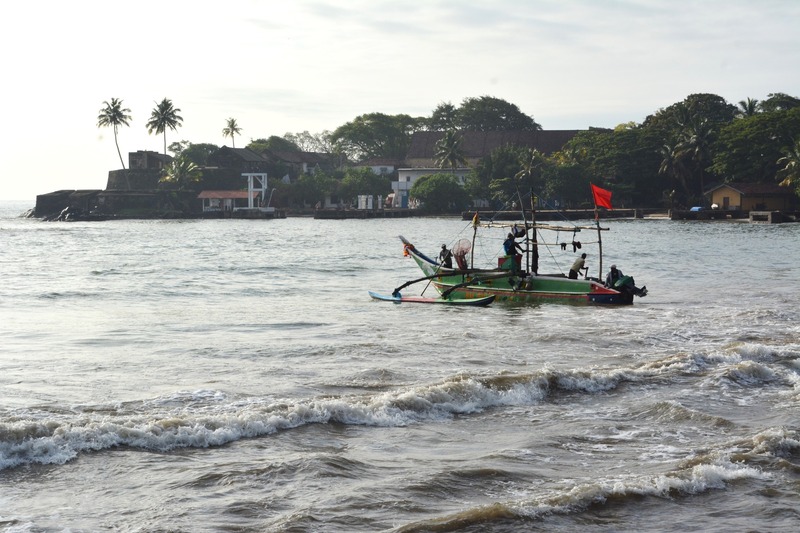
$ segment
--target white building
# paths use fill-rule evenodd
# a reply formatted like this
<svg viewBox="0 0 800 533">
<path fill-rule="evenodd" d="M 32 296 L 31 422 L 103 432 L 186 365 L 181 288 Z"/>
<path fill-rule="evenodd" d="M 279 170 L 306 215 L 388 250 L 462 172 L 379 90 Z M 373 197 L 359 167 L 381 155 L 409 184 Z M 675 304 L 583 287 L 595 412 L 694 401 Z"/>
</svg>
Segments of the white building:
<svg viewBox="0 0 800 533">
<path fill-rule="evenodd" d="M 409 192 L 416 180 L 422 176 L 434 174 L 451 174 L 455 176 L 459 184 L 463 187 L 470 169 L 466 167 L 454 169 L 446 169 L 431 167 L 423 168 L 400 168 L 397 170 L 398 176 L 398 181 L 392 181 L 392 192 L 390 196 L 392 199 L 392 203 L 391 207 L 405 208 L 410 207 L 409 202 Z"/>
</svg>

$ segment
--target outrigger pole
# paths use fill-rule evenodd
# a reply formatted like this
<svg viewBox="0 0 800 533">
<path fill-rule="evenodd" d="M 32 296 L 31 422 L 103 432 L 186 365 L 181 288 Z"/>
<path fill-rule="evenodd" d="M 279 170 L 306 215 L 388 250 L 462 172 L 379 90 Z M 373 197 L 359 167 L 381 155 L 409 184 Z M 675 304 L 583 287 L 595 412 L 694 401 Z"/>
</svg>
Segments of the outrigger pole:
<svg viewBox="0 0 800 533">
<path fill-rule="evenodd" d="M 599 221 L 599 212 L 596 204 L 595 206 L 595 219 L 597 230 L 598 238 L 599 268 L 598 279 L 602 280 L 603 266 L 603 257 L 602 244 L 601 231 Z"/>
<path fill-rule="evenodd" d="M 477 210 L 476 210 L 472 220 L 473 234 L 471 248 L 472 253 L 470 255 L 470 269 L 474 268 L 475 243 L 478 225 L 479 225 L 479 215 Z"/>
<path fill-rule="evenodd" d="M 525 212 L 521 194 L 517 188 L 517 196 L 520 202 L 522 216 L 525 228 L 525 241 L 526 249 L 525 253 L 526 263 L 526 272 L 532 272 L 538 275 L 538 246 L 535 221 L 535 207 L 536 197 L 531 190 L 530 203 L 531 201 L 531 221 L 529 225 Z M 529 234 L 531 229 L 533 233 L 532 238 Z"/>
<path fill-rule="evenodd" d="M 534 274 L 538 274 L 538 261 L 539 257 L 538 250 L 537 232 L 535 218 L 536 220 L 536 197 L 532 190 L 530 199 L 531 203 L 531 225 L 533 233 L 529 248 L 530 248 L 529 253 L 530 257 L 529 264 L 533 264 L 531 270 Z M 527 237 L 527 230 L 526 235 Z"/>
</svg>

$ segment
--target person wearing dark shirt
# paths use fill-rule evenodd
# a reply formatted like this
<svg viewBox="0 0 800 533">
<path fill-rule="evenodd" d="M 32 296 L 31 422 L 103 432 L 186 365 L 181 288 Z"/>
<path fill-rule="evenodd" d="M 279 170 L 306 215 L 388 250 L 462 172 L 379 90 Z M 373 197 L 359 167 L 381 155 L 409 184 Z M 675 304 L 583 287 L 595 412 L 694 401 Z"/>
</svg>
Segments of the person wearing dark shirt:
<svg viewBox="0 0 800 533">
<path fill-rule="evenodd" d="M 613 288 L 616 281 L 617 281 L 624 276 L 621 270 L 617 269 L 616 265 L 612 264 L 606 278 L 605 285 L 608 287 Z"/>
<path fill-rule="evenodd" d="M 442 244 L 441 251 L 439 255 L 440 264 L 446 268 L 452 268 L 453 263 L 452 262 L 453 258 L 452 251 L 448 250 L 445 244 Z"/>
<path fill-rule="evenodd" d="M 515 241 L 515 237 L 512 233 L 508 233 L 507 239 L 503 242 L 504 251 L 507 256 L 516 255 L 517 253 L 522 254 L 522 250 L 518 243 Z"/>
</svg>

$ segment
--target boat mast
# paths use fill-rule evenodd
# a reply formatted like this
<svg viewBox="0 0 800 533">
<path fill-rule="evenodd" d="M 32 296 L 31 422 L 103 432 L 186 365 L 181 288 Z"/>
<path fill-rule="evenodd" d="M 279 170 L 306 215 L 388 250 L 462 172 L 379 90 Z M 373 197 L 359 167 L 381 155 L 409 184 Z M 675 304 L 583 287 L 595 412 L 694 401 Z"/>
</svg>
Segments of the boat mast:
<svg viewBox="0 0 800 533">
<path fill-rule="evenodd" d="M 476 240 L 477 228 L 479 224 L 479 215 L 477 209 L 475 213 L 472 220 L 473 234 L 470 257 L 470 269 L 474 269 L 475 241 Z"/>
<path fill-rule="evenodd" d="M 529 248 L 528 253 L 530 257 L 529 262 L 532 266 L 530 270 L 535 274 L 538 274 L 538 247 L 535 217 L 536 201 L 536 197 L 531 191 L 531 226 L 533 234 L 529 240 L 528 247 Z"/>
<path fill-rule="evenodd" d="M 597 205 L 595 203 L 595 220 L 597 229 L 598 241 L 598 246 L 599 262 L 598 260 L 599 268 L 598 279 L 602 280 L 603 266 L 603 256 L 602 245 L 601 230 L 599 222 L 599 213 Z"/>
</svg>

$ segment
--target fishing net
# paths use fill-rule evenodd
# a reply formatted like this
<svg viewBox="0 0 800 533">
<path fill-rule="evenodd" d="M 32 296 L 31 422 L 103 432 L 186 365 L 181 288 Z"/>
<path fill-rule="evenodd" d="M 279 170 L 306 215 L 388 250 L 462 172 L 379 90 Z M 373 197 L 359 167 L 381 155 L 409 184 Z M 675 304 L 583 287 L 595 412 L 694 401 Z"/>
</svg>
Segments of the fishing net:
<svg viewBox="0 0 800 533">
<path fill-rule="evenodd" d="M 452 252 L 456 260 L 459 269 L 466 270 L 468 263 L 466 259 L 467 254 L 471 251 L 471 244 L 469 240 L 465 239 L 459 239 L 452 248 Z"/>
</svg>

